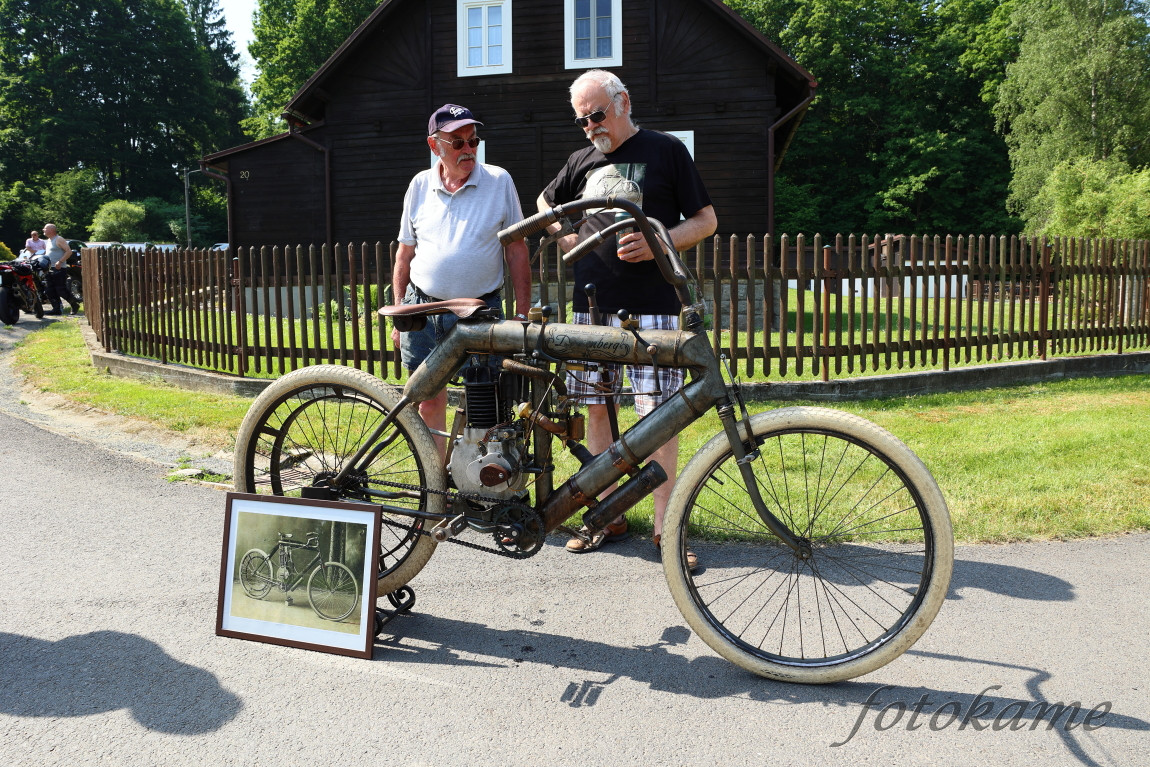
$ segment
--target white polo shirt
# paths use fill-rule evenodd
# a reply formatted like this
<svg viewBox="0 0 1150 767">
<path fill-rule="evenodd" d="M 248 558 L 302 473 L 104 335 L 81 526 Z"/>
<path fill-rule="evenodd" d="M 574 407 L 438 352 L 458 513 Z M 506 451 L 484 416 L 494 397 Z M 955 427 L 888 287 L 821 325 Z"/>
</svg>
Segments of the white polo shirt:
<svg viewBox="0 0 1150 767">
<path fill-rule="evenodd" d="M 503 248 L 496 235 L 498 231 L 521 221 L 523 216 L 515 185 L 509 174 L 498 166 L 477 164 L 462 188 L 451 194 L 442 186 L 438 162 L 433 168 L 419 173 L 412 179 L 405 196 L 398 241 L 416 249 L 410 268 L 410 281 L 427 294 L 441 299 L 478 297 L 503 287 Z"/>
</svg>

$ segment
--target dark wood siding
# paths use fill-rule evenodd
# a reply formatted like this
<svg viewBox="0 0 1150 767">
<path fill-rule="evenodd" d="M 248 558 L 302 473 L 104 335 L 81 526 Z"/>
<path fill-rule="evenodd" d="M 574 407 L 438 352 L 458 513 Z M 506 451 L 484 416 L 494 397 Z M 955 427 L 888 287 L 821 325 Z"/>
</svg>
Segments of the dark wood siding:
<svg viewBox="0 0 1150 767">
<path fill-rule="evenodd" d="M 233 197 L 232 246 L 244 246 L 322 243 L 326 239 L 324 182 L 325 171 L 323 154 L 298 139 L 286 138 L 230 157 L 228 168 Z"/>
<path fill-rule="evenodd" d="M 323 121 L 322 141 L 330 151 L 333 238 L 340 243 L 394 239 L 405 189 L 412 175 L 430 165 L 424 139 L 428 114 L 442 103 L 466 104 L 484 122 L 485 160 L 507 169 L 515 180 L 526 215 L 534 211 L 537 196 L 573 151 L 587 142 L 572 120 L 567 88 L 580 71 L 563 67 L 563 4 L 557 0 L 515 0 L 512 23 L 512 74 L 459 78 L 456 73 L 456 0 L 393 0 L 369 37 L 348 51 L 299 102 L 308 117 Z M 623 0 L 623 66 L 614 69 L 632 93 L 633 116 L 640 125 L 657 130 L 694 130 L 696 161 L 714 201 L 721 233 L 764 233 L 767 227 L 768 127 L 806 95 L 806 83 L 778 75 L 775 56 L 699 0 Z M 292 167 L 281 172 L 302 184 L 289 190 L 236 183 L 236 233 L 247 242 L 277 242 L 306 232 L 324 238 L 322 155 L 300 143 L 289 141 L 260 146 L 230 157 L 233 179 L 240 158 L 265 175 L 282 162 Z M 290 201 L 290 215 L 269 210 Z"/>
</svg>

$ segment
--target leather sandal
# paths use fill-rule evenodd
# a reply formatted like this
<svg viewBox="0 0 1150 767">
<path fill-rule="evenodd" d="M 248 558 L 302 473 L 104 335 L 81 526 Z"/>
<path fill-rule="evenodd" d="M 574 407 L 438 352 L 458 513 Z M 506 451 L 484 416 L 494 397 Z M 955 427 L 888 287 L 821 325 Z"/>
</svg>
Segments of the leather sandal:
<svg viewBox="0 0 1150 767">
<path fill-rule="evenodd" d="M 621 523 L 611 523 L 604 529 L 590 536 L 590 540 L 586 541 L 580 538 L 571 538 L 566 545 L 566 550 L 571 553 L 584 553 L 596 550 L 601 547 L 603 543 L 623 540 L 629 536 L 629 526 L 625 517 Z M 579 531 L 585 534 L 589 533 L 589 529 L 585 526 Z"/>
<path fill-rule="evenodd" d="M 697 570 L 699 566 L 698 556 L 692 551 L 688 549 L 685 555 L 685 561 L 689 572 L 693 572 Z M 661 553 L 661 535 L 656 535 L 653 539 L 656 549 Z"/>
</svg>

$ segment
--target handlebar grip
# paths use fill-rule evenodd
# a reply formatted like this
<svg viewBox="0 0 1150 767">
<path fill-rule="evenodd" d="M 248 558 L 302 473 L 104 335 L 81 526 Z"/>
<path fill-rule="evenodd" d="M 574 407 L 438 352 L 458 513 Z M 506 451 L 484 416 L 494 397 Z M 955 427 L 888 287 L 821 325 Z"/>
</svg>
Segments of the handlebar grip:
<svg viewBox="0 0 1150 767">
<path fill-rule="evenodd" d="M 506 245 L 519 240 L 542 229 L 558 220 L 560 215 L 554 208 L 534 215 L 501 231 L 497 235 L 501 244 Z"/>
</svg>

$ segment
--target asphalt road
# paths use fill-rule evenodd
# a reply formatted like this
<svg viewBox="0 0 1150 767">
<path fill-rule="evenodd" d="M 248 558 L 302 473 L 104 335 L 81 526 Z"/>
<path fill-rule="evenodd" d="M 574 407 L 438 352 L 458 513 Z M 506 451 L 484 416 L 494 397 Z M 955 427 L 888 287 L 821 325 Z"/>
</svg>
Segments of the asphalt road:
<svg viewBox="0 0 1150 767">
<path fill-rule="evenodd" d="M 1144 764 L 1150 741 L 1150 694 L 1145 662 L 1150 652 L 1150 535 L 1064 543 L 959 547 L 950 599 L 919 644 L 897 661 L 859 680 L 823 687 L 800 687 L 759 679 L 724 661 L 691 634 L 672 602 L 649 542 L 636 539 L 583 556 L 567 555 L 556 538 L 532 560 L 515 562 L 444 544 L 412 584 L 418 596 L 413 613 L 391 622 L 369 661 L 215 636 L 225 495 L 207 487 L 166 481 L 165 468 L 9 415 L 23 406 L 4 395 L 0 411 L 0 557 L 6 564 L 0 598 L 0 764 L 13 765 L 339 764 L 344 765 L 953 765 Z M 1037 719 L 1038 704 L 1081 704 L 1074 728 Z"/>
</svg>

